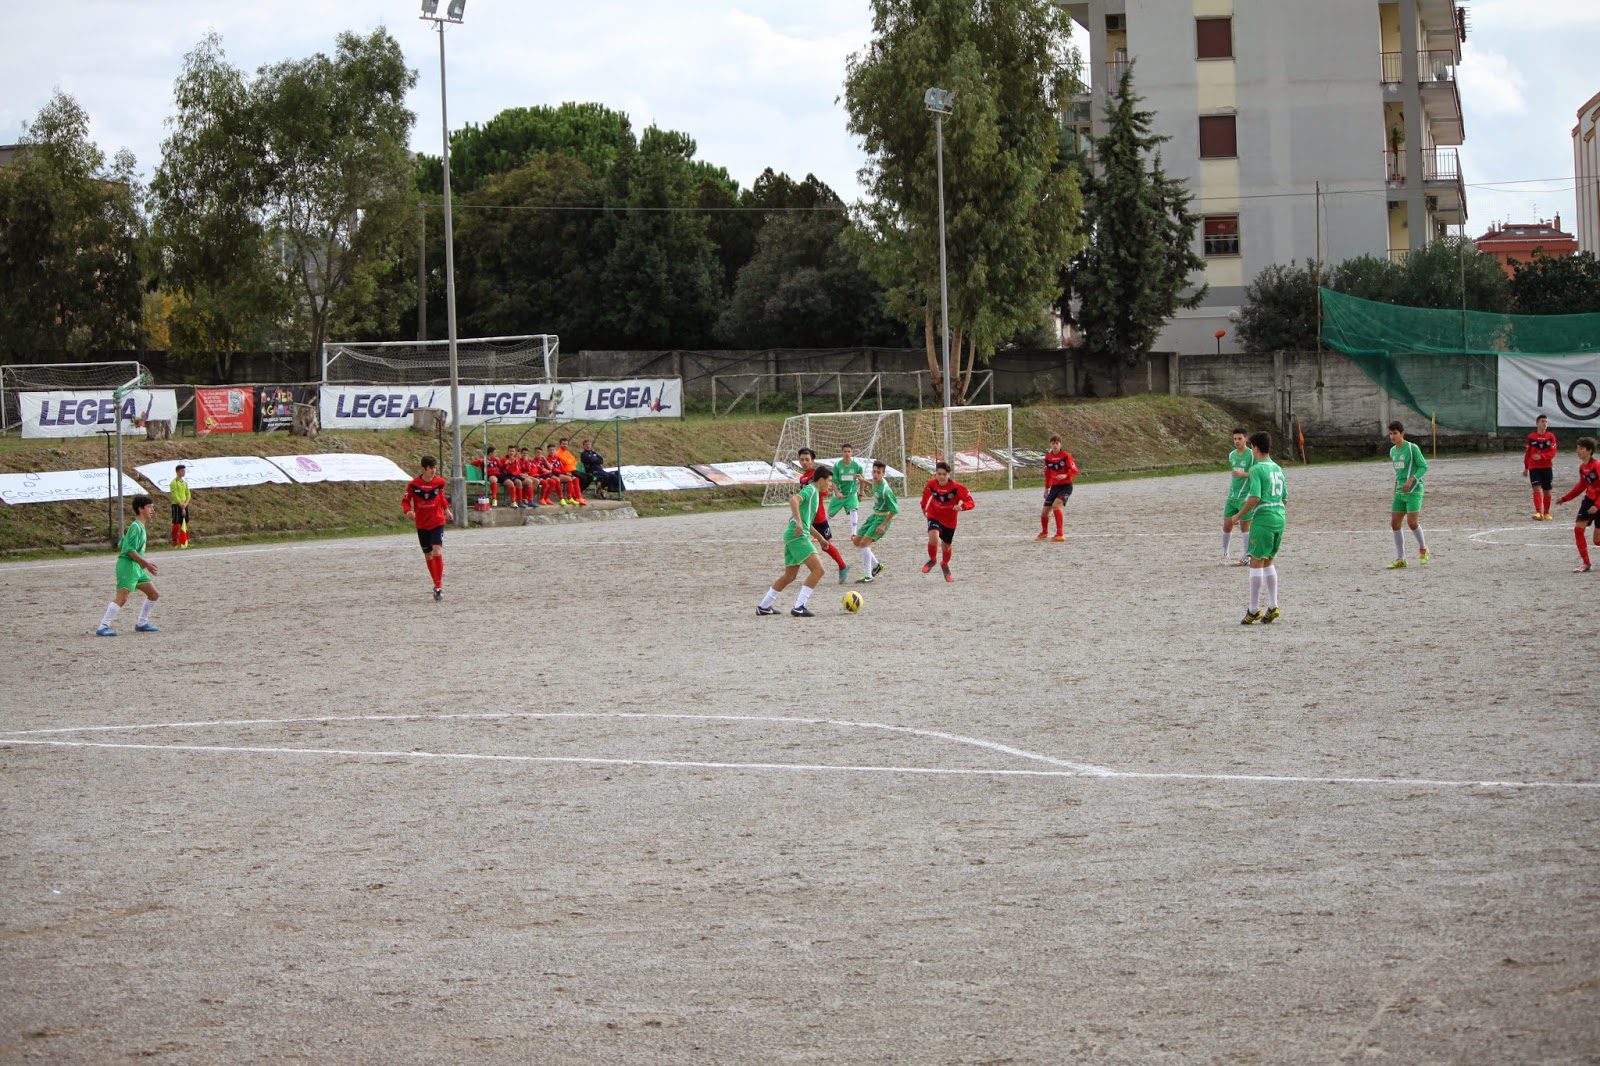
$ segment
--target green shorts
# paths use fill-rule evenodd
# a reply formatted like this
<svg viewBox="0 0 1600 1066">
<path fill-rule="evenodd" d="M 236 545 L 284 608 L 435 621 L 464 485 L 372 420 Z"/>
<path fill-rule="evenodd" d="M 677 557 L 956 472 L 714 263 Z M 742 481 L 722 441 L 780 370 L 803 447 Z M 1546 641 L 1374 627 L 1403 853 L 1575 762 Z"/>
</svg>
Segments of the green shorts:
<svg viewBox="0 0 1600 1066">
<path fill-rule="evenodd" d="M 1231 518 L 1237 514 L 1244 504 L 1244 499 L 1235 499 L 1230 497 L 1226 499 L 1224 507 L 1224 518 Z"/>
<path fill-rule="evenodd" d="M 1248 539 L 1248 553 L 1252 559 L 1260 559 L 1275 558 L 1279 553 L 1285 528 L 1281 522 L 1274 522 L 1264 519 L 1258 519 L 1252 523 Z"/>
<path fill-rule="evenodd" d="M 861 523 L 857 535 L 875 542 L 881 539 L 886 532 L 891 516 L 886 514 L 872 513 Z"/>
<path fill-rule="evenodd" d="M 1393 497 L 1391 509 L 1392 513 L 1417 513 L 1421 511 L 1423 506 L 1423 489 L 1418 488 L 1410 493 L 1404 493 L 1396 491 Z"/>
<path fill-rule="evenodd" d="M 844 510 L 859 510 L 859 496 L 843 495 L 838 495 L 830 498 L 827 505 L 827 513 L 830 518 Z"/>
<path fill-rule="evenodd" d="M 801 565 L 817 551 L 809 531 L 795 535 L 787 530 L 784 539 L 785 567 Z"/>
<path fill-rule="evenodd" d="M 116 563 L 116 575 L 117 589 L 133 591 L 137 589 L 139 585 L 153 582 L 153 577 L 143 567 L 129 559 L 120 556 Z"/>
</svg>

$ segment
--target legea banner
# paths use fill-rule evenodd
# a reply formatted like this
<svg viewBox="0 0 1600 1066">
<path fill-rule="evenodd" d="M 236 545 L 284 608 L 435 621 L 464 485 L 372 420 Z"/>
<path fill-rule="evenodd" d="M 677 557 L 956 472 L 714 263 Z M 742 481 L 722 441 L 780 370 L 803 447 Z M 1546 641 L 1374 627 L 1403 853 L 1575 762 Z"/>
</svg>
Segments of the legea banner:
<svg viewBox="0 0 1600 1066">
<path fill-rule="evenodd" d="M 412 476 L 387 457 L 367 454 L 328 453 L 324 454 L 268 456 L 267 460 L 280 468 L 298 483 L 394 481 L 409 482 Z"/>
<path fill-rule="evenodd" d="M 1502 356 L 1498 362 L 1498 424 L 1510 427 L 1532 427 L 1538 415 L 1548 416 L 1550 426 L 1593 430 L 1600 427 L 1600 355 L 1578 355 L 1562 357 Z"/>
<path fill-rule="evenodd" d="M 117 403 L 111 390 L 75 390 L 71 391 L 23 392 L 18 394 L 23 438 L 51 438 L 82 437 L 114 432 L 117 416 Z M 148 422 L 165 422 L 175 426 L 177 415 L 176 391 L 171 389 L 131 390 L 122 399 L 122 435 L 142 434 Z"/>
<path fill-rule="evenodd" d="M 682 379 L 642 379 L 622 381 L 580 381 L 561 384 L 562 396 L 558 411 L 560 419 L 568 421 L 613 420 L 648 418 L 679 418 L 682 414 Z"/>
<path fill-rule="evenodd" d="M 524 423 L 536 421 L 541 402 L 548 402 L 552 418 L 559 421 L 598 421 L 681 416 L 681 379 L 646 379 L 618 381 L 588 381 L 531 385 L 476 385 L 459 387 L 463 427 L 487 422 Z M 449 417 L 450 395 L 448 386 L 388 386 L 326 385 L 321 388 L 321 425 L 335 429 L 409 429 L 413 412 L 420 408 L 439 408 Z"/>
<path fill-rule="evenodd" d="M 183 461 L 187 467 L 185 479 L 191 490 L 243 487 L 267 483 L 290 484 L 290 479 L 278 467 L 260 457 L 248 456 L 195 458 Z M 136 466 L 136 471 L 156 486 L 160 492 L 168 494 L 178 461 L 164 461 Z"/>
<path fill-rule="evenodd" d="M 9 505 L 79 500 L 106 500 L 115 493 L 117 481 L 115 469 L 100 468 L 64 471 L 0 474 L 0 500 Z M 145 492 L 144 486 L 130 475 L 123 475 L 123 492 L 126 497 Z"/>
</svg>

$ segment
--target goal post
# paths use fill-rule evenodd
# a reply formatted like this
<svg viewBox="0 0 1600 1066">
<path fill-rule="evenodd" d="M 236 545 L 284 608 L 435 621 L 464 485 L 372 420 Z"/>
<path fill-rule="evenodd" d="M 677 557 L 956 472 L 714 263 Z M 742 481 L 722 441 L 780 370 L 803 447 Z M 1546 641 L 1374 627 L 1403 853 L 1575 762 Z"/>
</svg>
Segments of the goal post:
<svg viewBox="0 0 1600 1066">
<path fill-rule="evenodd" d="M 446 384 L 450 379 L 449 341 L 354 342 L 324 342 L 321 355 L 321 379 L 323 384 L 400 384 L 421 385 Z M 468 384 L 532 384 L 557 380 L 560 348 L 558 335 L 545 334 L 478 338 L 457 338 L 458 381 Z"/>
<path fill-rule="evenodd" d="M 63 363 L 7 364 L 0 367 L 0 430 L 9 430 L 21 424 L 20 394 L 28 392 L 83 391 L 111 391 L 134 387 L 133 383 L 149 377 L 147 369 L 137 361 L 118 361 Z"/>
<path fill-rule="evenodd" d="M 844 445 L 851 445 L 854 459 L 870 472 L 872 461 L 881 459 L 889 466 L 891 483 L 895 483 L 901 496 L 907 493 L 908 477 L 904 412 L 898 409 L 859 412 L 822 413 L 791 416 L 784 420 L 772 466 L 782 473 L 797 471 L 796 454 L 801 447 L 810 447 L 821 464 L 837 460 Z M 762 506 L 786 506 L 795 489 L 793 481 L 769 481 L 763 491 Z"/>
<path fill-rule="evenodd" d="M 949 459 L 955 476 L 971 478 L 1004 474 L 1008 490 L 1015 487 L 1015 456 L 1013 410 L 1009 404 L 924 409 L 915 412 L 908 447 L 907 459 L 911 465 L 932 474 L 936 463 L 944 455 L 947 426 L 953 455 Z"/>
</svg>

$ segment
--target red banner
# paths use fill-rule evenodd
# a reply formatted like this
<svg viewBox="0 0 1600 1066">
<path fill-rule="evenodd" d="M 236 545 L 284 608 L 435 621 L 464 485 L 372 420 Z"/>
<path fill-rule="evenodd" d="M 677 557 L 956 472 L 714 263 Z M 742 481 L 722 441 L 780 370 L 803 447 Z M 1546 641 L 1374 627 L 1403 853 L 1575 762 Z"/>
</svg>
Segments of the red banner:
<svg viewBox="0 0 1600 1066">
<path fill-rule="evenodd" d="M 255 395 L 253 389 L 242 387 L 195 388 L 195 425 L 197 434 L 251 432 L 254 428 Z"/>
</svg>

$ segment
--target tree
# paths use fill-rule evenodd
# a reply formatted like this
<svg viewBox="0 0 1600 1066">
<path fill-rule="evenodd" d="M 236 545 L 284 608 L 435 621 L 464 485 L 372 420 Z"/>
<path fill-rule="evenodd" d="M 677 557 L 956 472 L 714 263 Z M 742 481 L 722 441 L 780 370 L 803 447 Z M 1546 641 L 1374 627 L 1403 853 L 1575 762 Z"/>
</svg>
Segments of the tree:
<svg viewBox="0 0 1600 1066">
<path fill-rule="evenodd" d="M 34 359 L 42 355 L 81 357 L 96 350 L 137 348 L 142 311 L 142 245 L 145 227 L 138 211 L 134 157 L 119 151 L 108 170 L 104 155 L 88 136 L 89 116 L 72 97 L 57 91 L 24 131 L 18 157 L 0 172 L 0 292 L 0 350 Z"/>
<path fill-rule="evenodd" d="M 1554 315 L 1563 314 L 1600 313 L 1600 261 L 1592 251 L 1569 257 L 1550 257 L 1536 254 L 1529 262 L 1513 261 L 1513 275 L 1510 281 L 1510 294 L 1515 312 L 1522 314 Z"/>
<path fill-rule="evenodd" d="M 995 0 L 978 6 L 964 0 L 874 0 L 874 41 L 848 62 L 845 97 L 852 131 L 862 138 L 869 160 L 863 171 L 872 195 L 860 214 L 861 232 L 855 243 L 869 271 L 886 290 L 891 311 L 911 326 L 922 325 L 930 371 L 937 384 L 940 368 L 935 348 L 939 284 L 939 198 L 934 120 L 922 104 L 925 89 L 935 86 L 956 91 L 955 111 L 944 124 L 952 367 L 963 400 L 976 362 L 996 344 L 1033 326 L 1057 290 L 1059 272 L 1083 244 L 1078 226 L 1081 201 L 1073 167 L 1057 165 L 1060 148 L 1058 114 L 1077 83 L 1077 55 L 1070 47 L 1070 17 L 1052 0 Z"/>
<path fill-rule="evenodd" d="M 1122 75 L 1106 111 L 1107 133 L 1094 141 L 1098 170 L 1085 179 L 1085 212 L 1090 234 L 1088 246 L 1072 264 L 1071 289 L 1079 296 L 1078 320 L 1083 328 L 1087 350 L 1115 361 L 1117 394 L 1123 393 L 1123 371 L 1150 351 L 1160 330 L 1178 309 L 1198 307 L 1208 287 L 1191 288 L 1191 276 L 1205 267 L 1194 247 L 1200 217 L 1190 210 L 1188 192 L 1166 175 L 1154 150 L 1168 138 L 1151 134 L 1152 112 L 1136 107 L 1141 99 L 1132 89 L 1132 64 Z"/>
<path fill-rule="evenodd" d="M 1463 309 L 1499 313 L 1509 310 L 1510 286 L 1499 263 L 1461 238 L 1442 238 L 1411 252 L 1401 261 L 1370 255 L 1345 260 L 1332 270 L 1328 284 L 1330 289 L 1365 299 L 1412 307 L 1439 309 Z"/>
<path fill-rule="evenodd" d="M 456 195 L 467 194 L 487 184 L 493 177 L 514 171 L 542 155 L 561 154 L 581 161 L 592 172 L 603 177 L 617 158 L 635 142 L 628 116 L 597 103 L 568 103 L 556 107 L 506 108 L 481 127 L 470 124 L 450 135 L 452 191 Z M 418 187 L 429 194 L 442 195 L 442 158 L 424 154 L 417 157 Z"/>
<path fill-rule="evenodd" d="M 1317 344 L 1316 302 L 1318 298 L 1316 264 L 1308 259 L 1304 266 L 1272 264 L 1260 271 L 1247 287 L 1237 326 L 1237 334 L 1246 351 L 1255 354 L 1283 351 L 1304 351 L 1314 349 Z"/>
</svg>

